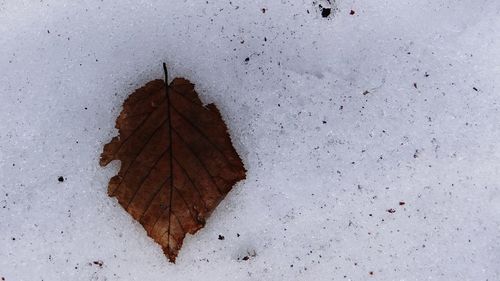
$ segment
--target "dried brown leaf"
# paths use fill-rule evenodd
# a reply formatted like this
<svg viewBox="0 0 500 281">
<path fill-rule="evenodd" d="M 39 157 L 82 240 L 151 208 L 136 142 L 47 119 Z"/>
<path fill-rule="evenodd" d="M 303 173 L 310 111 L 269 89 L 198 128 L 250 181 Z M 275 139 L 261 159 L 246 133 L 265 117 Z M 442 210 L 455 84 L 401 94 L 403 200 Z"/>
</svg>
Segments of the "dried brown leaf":
<svg viewBox="0 0 500 281">
<path fill-rule="evenodd" d="M 117 175 L 110 179 L 108 190 L 109 196 L 116 197 L 121 206 L 136 220 L 140 222 L 150 236 L 159 244 L 170 261 L 174 263 L 186 233 L 193 234 L 204 226 L 206 219 L 231 189 L 235 183 L 245 178 L 245 170 L 241 160 L 232 145 L 226 126 L 214 104 L 203 105 L 194 89 L 194 85 L 184 78 L 175 78 L 166 89 L 164 80 L 153 80 L 130 95 L 123 104 L 123 109 L 116 121 L 116 127 L 119 131 L 119 136 L 113 138 L 111 142 L 105 145 L 100 160 L 100 165 L 105 166 L 113 160 L 121 160 L 121 167 Z"/>
</svg>

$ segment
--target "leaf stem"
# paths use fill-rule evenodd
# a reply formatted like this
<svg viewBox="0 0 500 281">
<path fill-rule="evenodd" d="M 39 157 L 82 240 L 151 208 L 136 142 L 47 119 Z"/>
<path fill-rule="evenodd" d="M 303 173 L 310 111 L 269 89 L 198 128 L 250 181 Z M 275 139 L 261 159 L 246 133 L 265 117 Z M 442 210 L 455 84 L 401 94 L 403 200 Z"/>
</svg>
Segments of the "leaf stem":
<svg viewBox="0 0 500 281">
<path fill-rule="evenodd" d="M 168 95 L 168 72 L 167 68 L 166 63 L 163 63 L 163 66 L 165 78 L 165 83 L 167 87 L 167 97 Z"/>
</svg>

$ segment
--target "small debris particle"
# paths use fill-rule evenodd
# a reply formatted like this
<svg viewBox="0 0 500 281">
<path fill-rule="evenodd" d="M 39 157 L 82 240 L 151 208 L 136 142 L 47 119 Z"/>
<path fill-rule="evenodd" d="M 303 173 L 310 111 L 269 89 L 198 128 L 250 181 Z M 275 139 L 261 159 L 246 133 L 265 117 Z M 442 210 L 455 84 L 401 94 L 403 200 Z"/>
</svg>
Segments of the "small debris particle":
<svg viewBox="0 0 500 281">
<path fill-rule="evenodd" d="M 240 237 L 240 235 L 241 234 L 237 233 L 237 237 Z"/>
<path fill-rule="evenodd" d="M 414 88 L 417 89 L 418 89 L 416 81 L 415 83 L 413 83 Z"/>
<path fill-rule="evenodd" d="M 64 180 L 63 176 L 59 176 L 58 179 L 59 182 L 64 182 Z"/>
<path fill-rule="evenodd" d="M 102 262 L 104 261 L 98 260 L 97 261 L 93 261 L 93 264 L 98 266 L 101 267 L 102 267 L 104 263 Z"/>
<path fill-rule="evenodd" d="M 322 122 L 323 124 L 327 124 L 327 121 L 323 120 Z"/>
<path fill-rule="evenodd" d="M 263 14 L 264 13 L 266 12 L 266 8 L 262 8 L 261 10 Z"/>
<path fill-rule="evenodd" d="M 477 92 L 479 90 L 475 87 L 473 87 L 473 90 Z"/>
<path fill-rule="evenodd" d="M 355 13 L 355 11 L 354 10 L 350 10 L 350 15 L 354 15 Z"/>
<path fill-rule="evenodd" d="M 250 259 L 251 258 L 256 257 L 257 254 L 256 253 L 253 249 L 252 251 L 247 251 L 247 255 L 246 255 L 242 258 L 241 259 L 241 260 L 246 261 Z M 237 259 L 240 260 L 240 258 Z"/>
<path fill-rule="evenodd" d="M 323 8 L 321 12 L 322 17 L 326 18 L 327 17 L 331 14 L 331 8 Z"/>
<path fill-rule="evenodd" d="M 405 205 L 406 203 L 404 201 L 400 201 L 399 204 L 401 206 Z"/>
<path fill-rule="evenodd" d="M 222 235 L 218 235 L 218 240 L 223 240 L 226 238 Z"/>
<path fill-rule="evenodd" d="M 246 58 L 245 59 L 244 61 L 246 62 L 249 62 L 250 58 L 248 57 Z"/>
<path fill-rule="evenodd" d="M 372 271 L 369 272 L 370 275 L 374 275 L 374 272 Z"/>
<path fill-rule="evenodd" d="M 14 241 L 17 239 L 14 237 L 11 238 L 13 242 Z"/>
<path fill-rule="evenodd" d="M 363 95 L 366 95 L 370 93 L 368 90 L 365 90 L 363 93 Z"/>
<path fill-rule="evenodd" d="M 414 158 L 418 158 L 419 154 L 419 150 L 417 149 L 416 149 L 414 154 L 413 157 Z"/>
<path fill-rule="evenodd" d="M 396 212 L 396 210 L 392 208 L 391 208 L 386 211 L 390 213 L 391 213 L 391 214 Z"/>
<path fill-rule="evenodd" d="M 424 75 L 425 77 L 429 77 L 430 76 L 426 71 Z"/>
</svg>

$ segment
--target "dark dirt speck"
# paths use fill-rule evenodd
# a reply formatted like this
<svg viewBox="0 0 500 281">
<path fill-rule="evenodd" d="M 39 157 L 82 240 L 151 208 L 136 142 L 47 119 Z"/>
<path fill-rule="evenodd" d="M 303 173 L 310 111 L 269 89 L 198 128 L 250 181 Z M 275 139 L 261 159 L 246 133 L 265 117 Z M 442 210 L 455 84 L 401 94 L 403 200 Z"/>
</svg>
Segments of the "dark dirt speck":
<svg viewBox="0 0 500 281">
<path fill-rule="evenodd" d="M 331 8 L 323 8 L 321 12 L 322 17 L 324 18 L 328 17 L 331 13 Z"/>
</svg>

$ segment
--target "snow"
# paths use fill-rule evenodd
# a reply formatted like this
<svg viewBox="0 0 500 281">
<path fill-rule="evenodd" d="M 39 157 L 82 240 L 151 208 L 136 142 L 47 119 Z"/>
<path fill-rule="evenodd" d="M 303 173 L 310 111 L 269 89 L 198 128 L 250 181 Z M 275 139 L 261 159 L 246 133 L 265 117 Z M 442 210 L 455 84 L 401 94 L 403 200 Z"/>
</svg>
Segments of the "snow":
<svg viewBox="0 0 500 281">
<path fill-rule="evenodd" d="M 0 1 L 0 277 L 10 280 L 431 280 L 500 280 L 500 134 L 499 96 L 500 75 L 500 2 L 494 0 L 472 1 L 431 0 L 415 1 L 340 0 L 330 4 L 326 1 L 177 1 Z M 217 103 L 230 129 L 233 141 L 248 170 L 247 180 L 240 182 L 216 210 L 203 230 L 187 238 L 175 265 L 168 262 L 161 250 L 116 202 L 106 194 L 108 179 L 117 172 L 118 163 L 104 169 L 97 165 L 103 144 L 116 134 L 114 122 L 127 95 L 147 81 L 162 77 L 161 63 L 166 61 L 172 76 L 183 76 L 193 81 L 204 101 Z M 333 8 L 329 18 L 322 18 L 320 6 Z"/>
</svg>

